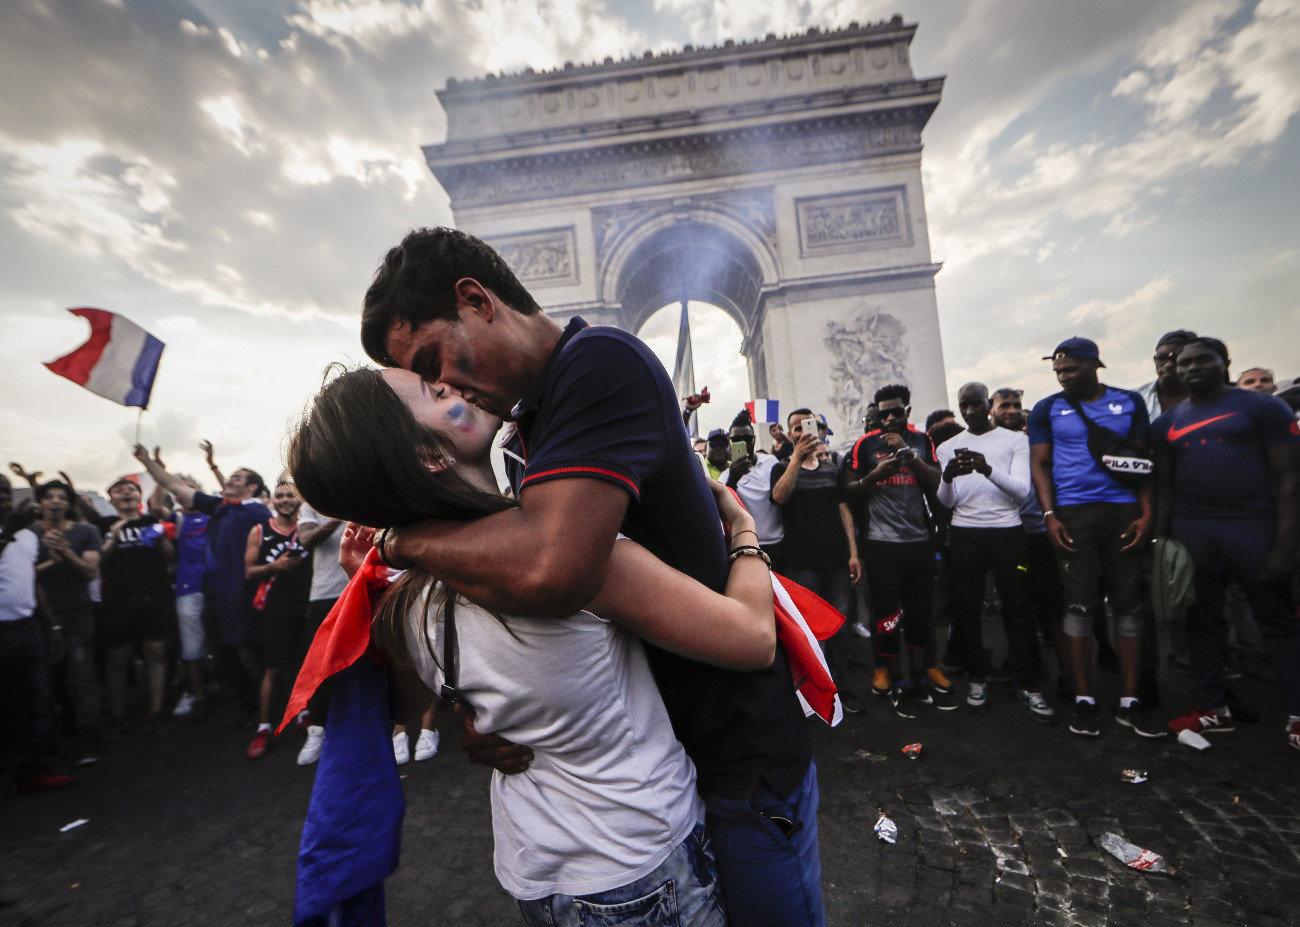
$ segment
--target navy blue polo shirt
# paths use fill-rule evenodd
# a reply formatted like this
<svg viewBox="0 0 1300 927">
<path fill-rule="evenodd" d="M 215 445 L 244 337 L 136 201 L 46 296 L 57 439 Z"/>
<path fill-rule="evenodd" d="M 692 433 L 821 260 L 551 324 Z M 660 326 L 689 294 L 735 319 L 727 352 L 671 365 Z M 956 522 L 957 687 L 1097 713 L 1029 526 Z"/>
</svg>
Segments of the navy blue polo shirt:
<svg viewBox="0 0 1300 927">
<path fill-rule="evenodd" d="M 713 499 L 687 435 L 669 376 L 654 354 L 634 335 L 609 327 L 591 327 L 577 316 L 570 322 L 538 377 L 514 411 L 517 429 L 507 448 L 526 462 L 506 458 L 507 475 L 518 497 L 531 486 L 555 479 L 584 478 L 606 481 L 627 491 L 631 502 L 621 531 L 669 564 L 717 591 L 723 591 L 729 571 L 725 543 Z M 784 796 L 800 784 L 811 761 L 811 741 L 783 649 L 768 669 L 754 672 L 729 671 L 688 660 L 647 644 L 647 653 L 676 734 L 697 766 L 700 791 L 722 797 L 746 796 L 761 777 Z"/>
</svg>

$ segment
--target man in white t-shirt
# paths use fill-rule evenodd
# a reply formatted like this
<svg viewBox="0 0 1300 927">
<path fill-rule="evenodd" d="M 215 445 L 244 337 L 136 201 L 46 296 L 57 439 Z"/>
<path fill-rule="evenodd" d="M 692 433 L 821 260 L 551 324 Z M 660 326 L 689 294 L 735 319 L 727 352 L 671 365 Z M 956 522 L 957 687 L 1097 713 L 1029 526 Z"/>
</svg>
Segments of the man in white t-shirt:
<svg viewBox="0 0 1300 927">
<path fill-rule="evenodd" d="M 1057 719 L 1041 693 L 1042 661 L 1030 602 L 1028 580 L 1028 553 L 1019 508 L 1032 489 L 1028 440 L 1025 434 L 995 427 L 991 420 L 988 388 L 981 383 L 968 383 L 958 391 L 959 409 L 969 429 L 941 444 L 935 453 L 942 475 L 937 494 L 939 502 L 953 511 L 949 539 L 949 565 L 952 582 L 952 639 L 949 652 L 968 669 L 970 680 L 967 702 L 972 710 L 981 711 L 987 706 L 986 663 L 982 634 L 981 613 L 987 574 L 992 569 L 1012 658 L 1018 680 L 1018 697 L 1022 708 L 1031 718 L 1049 724 Z"/>
</svg>

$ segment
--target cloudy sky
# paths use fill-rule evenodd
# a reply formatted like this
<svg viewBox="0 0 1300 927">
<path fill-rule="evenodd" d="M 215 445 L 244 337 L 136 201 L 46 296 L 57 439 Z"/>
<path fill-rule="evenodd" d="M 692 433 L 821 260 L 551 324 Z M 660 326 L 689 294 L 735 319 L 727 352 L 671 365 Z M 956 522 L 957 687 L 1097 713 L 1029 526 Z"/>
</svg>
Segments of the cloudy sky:
<svg viewBox="0 0 1300 927">
<path fill-rule="evenodd" d="M 442 141 L 446 124 L 433 92 L 451 77 L 583 61 L 886 18 L 896 11 L 919 26 L 911 57 L 918 76 L 948 75 L 943 100 L 925 133 L 924 177 L 933 253 L 945 265 L 937 281 L 950 393 L 968 379 L 1020 384 L 1039 397 L 1052 386 L 1041 357 L 1063 336 L 1085 333 L 1101 341 L 1112 383 L 1134 386 L 1150 378 L 1152 343 L 1167 328 L 1189 327 L 1224 337 L 1238 362 L 1300 375 L 1300 177 L 1300 10 L 1292 0 L 1093 0 L 1083 4 L 1028 0 L 769 0 L 531 0 L 5 0 L 0 10 L 0 377 L 0 461 L 69 472 L 86 488 L 129 470 L 136 415 L 56 377 L 40 365 L 82 342 L 87 327 L 63 308 L 88 304 L 124 313 L 168 343 L 143 431 L 147 443 L 161 443 L 172 468 L 201 472 L 196 441 L 211 438 L 223 463 L 277 472 L 286 424 L 303 407 L 329 360 L 362 360 L 356 329 L 361 296 L 380 255 L 411 226 L 452 222 L 447 198 L 422 162 L 420 145 Z M 724 425 L 745 398 L 737 334 L 716 310 L 695 311 L 697 382 L 721 393 L 703 424 Z M 677 319 L 670 314 L 645 331 L 668 356 Z"/>
</svg>

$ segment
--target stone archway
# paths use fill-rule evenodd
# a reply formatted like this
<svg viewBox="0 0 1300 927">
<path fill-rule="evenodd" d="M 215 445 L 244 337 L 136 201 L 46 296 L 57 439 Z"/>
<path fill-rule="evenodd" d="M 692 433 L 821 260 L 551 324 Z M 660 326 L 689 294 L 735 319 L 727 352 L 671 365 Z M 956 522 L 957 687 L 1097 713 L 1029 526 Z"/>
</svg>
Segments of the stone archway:
<svg viewBox="0 0 1300 927">
<path fill-rule="evenodd" d="M 887 22 L 723 46 L 536 73 L 450 82 L 438 95 L 448 115 L 448 140 L 425 149 L 427 162 L 450 196 L 456 224 L 494 244 L 548 312 L 635 331 L 657 308 L 684 298 L 712 303 L 731 315 L 741 328 L 752 393 L 824 411 L 842 435 L 855 433 L 868 395 L 885 382 L 907 381 L 919 411 L 947 405 L 935 293 L 920 171 L 922 129 L 940 100 L 943 78 L 915 79 L 907 52 L 916 28 L 897 17 Z"/>
</svg>

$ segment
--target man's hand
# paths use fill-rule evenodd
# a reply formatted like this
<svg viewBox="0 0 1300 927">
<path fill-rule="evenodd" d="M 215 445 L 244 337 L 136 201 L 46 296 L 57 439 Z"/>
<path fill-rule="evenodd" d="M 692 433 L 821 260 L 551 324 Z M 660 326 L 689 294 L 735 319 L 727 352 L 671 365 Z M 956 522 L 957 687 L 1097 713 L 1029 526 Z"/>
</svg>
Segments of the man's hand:
<svg viewBox="0 0 1300 927">
<path fill-rule="evenodd" d="M 510 742 L 495 734 L 479 734 L 475 728 L 473 708 L 459 701 L 454 708 L 463 715 L 463 728 L 461 745 L 471 762 L 488 766 L 508 776 L 526 772 L 534 756 L 531 748 Z"/>
<path fill-rule="evenodd" d="M 711 397 L 708 389 L 706 385 L 699 393 L 687 396 L 684 401 L 686 410 L 691 411 L 695 411 L 702 405 L 711 402 Z"/>
<path fill-rule="evenodd" d="M 791 462 L 800 464 L 810 456 L 814 455 L 820 442 L 820 438 L 814 433 L 812 434 L 801 434 L 793 449 Z"/>
<path fill-rule="evenodd" d="M 1285 587 L 1289 587 L 1296 560 L 1296 550 L 1283 547 L 1273 547 L 1266 557 L 1261 570 L 1261 581 L 1267 584 Z"/>
<path fill-rule="evenodd" d="M 1044 520 L 1049 540 L 1053 545 L 1068 552 L 1075 552 L 1074 542 L 1064 524 L 1054 515 L 1047 515 Z"/>
<path fill-rule="evenodd" d="M 897 450 L 905 447 L 906 443 L 901 435 L 895 432 L 890 431 L 886 431 L 881 434 L 882 439 L 886 446 L 893 450 Z"/>
<path fill-rule="evenodd" d="M 856 584 L 861 581 L 863 574 L 863 569 L 861 561 L 857 556 L 850 556 L 848 563 L 851 583 Z"/>
<path fill-rule="evenodd" d="M 901 469 L 902 461 L 892 456 L 881 459 L 870 472 L 868 476 L 870 482 L 875 483 L 881 482 L 893 476 Z"/>
<path fill-rule="evenodd" d="M 751 470 L 754 462 L 750 456 L 744 456 L 737 460 L 733 461 L 729 469 L 727 481 L 728 486 L 735 488 L 739 480 Z"/>
<path fill-rule="evenodd" d="M 49 529 L 42 534 L 42 542 L 53 559 L 62 560 L 66 558 L 70 549 L 62 531 L 58 529 Z"/>
<path fill-rule="evenodd" d="M 165 470 L 166 468 L 165 464 L 162 459 L 160 453 L 160 447 L 156 445 L 153 449 L 153 460 L 159 467 Z"/>
<path fill-rule="evenodd" d="M 199 449 L 204 452 L 206 462 L 209 468 L 215 467 L 214 452 L 212 443 L 205 439 L 198 443 Z"/>
<path fill-rule="evenodd" d="M 10 470 L 21 479 L 28 483 L 31 488 L 36 488 L 44 471 L 27 472 L 18 462 L 12 462 L 8 465 Z"/>
<path fill-rule="evenodd" d="M 958 477 L 969 474 L 971 470 L 966 458 L 955 456 L 949 460 L 942 473 L 943 482 L 951 484 Z"/>
<path fill-rule="evenodd" d="M 1142 515 L 1131 523 L 1121 535 L 1121 540 L 1129 540 L 1122 549 L 1123 553 L 1141 549 L 1151 538 L 1151 524 L 1152 520 L 1150 515 Z"/>
<path fill-rule="evenodd" d="M 971 472 L 977 472 L 987 477 L 991 476 L 992 470 L 985 457 L 981 452 L 975 451 L 966 451 L 964 455 Z"/>
<path fill-rule="evenodd" d="M 344 528 L 340 543 L 338 562 L 350 580 L 361 567 L 366 556 L 374 545 L 375 529 L 358 525 L 349 521 Z"/>
<path fill-rule="evenodd" d="M 268 565 L 280 572 L 286 572 L 296 568 L 301 565 L 303 561 L 300 552 L 295 553 L 295 551 L 291 549 L 283 552 Z"/>
<path fill-rule="evenodd" d="M 133 449 L 133 457 L 148 469 L 149 465 L 155 463 L 149 452 L 142 444 L 136 444 Z"/>
</svg>

